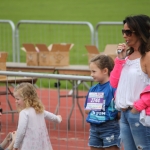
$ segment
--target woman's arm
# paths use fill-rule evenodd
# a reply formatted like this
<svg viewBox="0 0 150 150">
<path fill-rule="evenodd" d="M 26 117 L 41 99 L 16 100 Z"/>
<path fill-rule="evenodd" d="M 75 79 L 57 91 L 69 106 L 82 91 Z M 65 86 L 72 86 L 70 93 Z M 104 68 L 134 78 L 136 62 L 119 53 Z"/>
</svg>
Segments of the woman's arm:
<svg viewBox="0 0 150 150">
<path fill-rule="evenodd" d="M 146 92 L 142 94 L 141 93 L 140 99 L 134 102 L 134 108 L 133 106 L 134 110 L 131 112 L 135 113 L 139 112 L 145 109 L 146 113 L 146 115 L 150 115 L 150 91 L 149 91 L 147 92 Z"/>
<path fill-rule="evenodd" d="M 110 83 L 113 88 L 117 88 L 119 80 L 123 66 L 125 62 L 125 59 L 121 60 L 123 59 L 119 59 L 118 56 L 115 60 L 115 64 L 114 68 L 111 73 L 110 76 Z"/>
<path fill-rule="evenodd" d="M 115 64 L 114 68 L 111 73 L 110 76 L 110 83 L 112 87 L 117 88 L 119 80 L 123 65 L 125 62 L 127 58 L 127 53 L 128 47 L 126 43 L 119 43 L 116 49 L 118 50 L 116 50 L 117 54 L 117 58 L 115 60 Z"/>
<path fill-rule="evenodd" d="M 150 51 L 148 52 L 147 52 L 145 57 L 144 57 L 145 71 L 145 72 L 149 77 L 150 79 Z"/>
<path fill-rule="evenodd" d="M 150 85 L 148 85 L 144 90 L 144 94 L 143 92 L 140 96 L 140 97 L 141 98 L 134 103 L 134 108 L 139 111 L 142 111 L 144 109 L 146 110 L 146 114 L 149 114 L 150 116 L 150 92 L 145 92 L 146 91 L 150 91 Z M 147 52 L 145 56 L 142 60 L 142 68 L 143 72 L 144 72 L 148 75 L 149 79 L 149 83 L 150 81 L 150 52 Z"/>
<path fill-rule="evenodd" d="M 141 110 L 148 108 L 146 107 L 150 107 L 150 92 L 146 92 L 142 94 L 140 98 L 140 99 L 135 102 L 134 103 L 134 107 L 139 111 L 143 111 Z"/>
</svg>

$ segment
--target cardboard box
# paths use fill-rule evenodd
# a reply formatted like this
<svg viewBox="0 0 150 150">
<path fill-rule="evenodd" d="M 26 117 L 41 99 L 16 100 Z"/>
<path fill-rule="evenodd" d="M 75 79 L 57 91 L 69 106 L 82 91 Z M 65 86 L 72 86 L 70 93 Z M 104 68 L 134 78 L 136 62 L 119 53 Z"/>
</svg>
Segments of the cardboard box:
<svg viewBox="0 0 150 150">
<path fill-rule="evenodd" d="M 39 52 L 39 66 L 50 66 L 49 58 L 50 52 L 48 48 L 45 44 L 36 44 L 36 46 Z"/>
<path fill-rule="evenodd" d="M 116 52 L 117 44 L 107 44 L 105 47 L 104 51 L 103 52 L 99 52 L 96 46 L 94 45 L 87 45 L 85 46 L 88 52 L 88 59 L 90 62 L 90 59 L 94 57 L 98 54 L 104 54 L 109 56 L 113 58 L 113 61 L 117 56 Z"/>
<path fill-rule="evenodd" d="M 70 62 L 69 51 L 71 47 L 71 44 L 54 44 L 53 43 L 52 48 L 50 52 L 50 64 L 53 66 L 69 66 Z"/>
<path fill-rule="evenodd" d="M 91 59 L 97 55 L 100 54 L 100 53 L 95 45 L 87 45 L 85 46 L 88 52 L 88 61 L 89 63 Z"/>
<path fill-rule="evenodd" d="M 8 53 L 4 52 L 0 52 L 0 71 L 6 71 L 6 64 Z M 2 75 L 0 75 L 0 79 L 6 79 L 6 76 Z"/>
<path fill-rule="evenodd" d="M 113 58 L 113 61 L 117 56 L 116 50 L 118 45 L 119 44 L 107 44 L 103 53 Z"/>
<path fill-rule="evenodd" d="M 39 50 L 39 66 L 68 66 L 70 63 L 69 56 L 69 52 L 70 50 L 73 46 L 73 44 L 69 44 L 65 43 L 66 44 L 52 44 L 48 47 L 44 44 L 36 44 L 36 46 Z"/>
<path fill-rule="evenodd" d="M 34 45 L 35 44 L 29 43 L 25 43 L 27 44 L 23 44 L 23 46 L 26 52 L 26 62 L 27 66 L 38 66 L 39 64 L 38 52 Z"/>
</svg>

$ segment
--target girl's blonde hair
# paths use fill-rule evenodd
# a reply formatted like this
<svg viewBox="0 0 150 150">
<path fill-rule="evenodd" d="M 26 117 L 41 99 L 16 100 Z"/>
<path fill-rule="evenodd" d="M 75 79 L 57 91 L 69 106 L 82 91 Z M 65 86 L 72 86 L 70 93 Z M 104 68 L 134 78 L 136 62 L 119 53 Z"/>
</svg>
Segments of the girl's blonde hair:
<svg viewBox="0 0 150 150">
<path fill-rule="evenodd" d="M 35 109 L 36 113 L 42 113 L 44 111 L 44 107 L 41 101 L 38 96 L 35 88 L 32 84 L 25 82 L 26 83 L 22 83 L 16 86 L 14 90 L 14 92 L 18 92 L 19 96 L 22 98 L 23 98 L 25 104 L 25 108 L 33 107 Z"/>
</svg>

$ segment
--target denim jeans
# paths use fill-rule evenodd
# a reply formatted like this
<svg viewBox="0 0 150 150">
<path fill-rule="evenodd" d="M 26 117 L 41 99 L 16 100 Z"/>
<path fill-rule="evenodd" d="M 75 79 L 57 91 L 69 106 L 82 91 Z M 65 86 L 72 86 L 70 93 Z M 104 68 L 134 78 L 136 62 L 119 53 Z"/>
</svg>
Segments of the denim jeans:
<svg viewBox="0 0 150 150">
<path fill-rule="evenodd" d="M 122 141 L 124 146 L 124 150 L 150 150 L 150 127 L 143 126 L 139 121 L 140 113 L 133 114 L 130 109 L 126 111 L 121 111 L 120 128 L 121 131 L 120 132 Z"/>
<path fill-rule="evenodd" d="M 119 147 L 120 147 L 120 139 L 119 134 L 120 136 L 120 131 L 119 124 L 117 120 L 111 120 L 113 121 L 108 121 L 104 123 L 99 124 L 101 125 L 91 124 L 90 128 L 90 132 L 89 141 L 88 145 L 92 147 L 101 148 L 110 147 L 115 145 Z"/>
</svg>

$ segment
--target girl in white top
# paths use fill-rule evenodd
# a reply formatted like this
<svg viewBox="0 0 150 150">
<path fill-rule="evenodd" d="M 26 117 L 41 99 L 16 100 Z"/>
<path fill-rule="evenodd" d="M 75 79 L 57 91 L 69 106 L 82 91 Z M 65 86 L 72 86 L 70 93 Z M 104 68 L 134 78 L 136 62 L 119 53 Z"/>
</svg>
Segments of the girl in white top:
<svg viewBox="0 0 150 150">
<path fill-rule="evenodd" d="M 19 119 L 18 126 L 16 134 L 16 139 L 14 145 L 14 149 L 12 150 L 52 150 L 52 147 L 50 141 L 49 136 L 46 125 L 45 120 L 46 119 L 58 123 L 60 123 L 62 119 L 60 115 L 56 115 L 44 110 L 44 107 L 42 103 L 38 97 L 35 87 L 32 84 L 28 83 L 21 83 L 21 84 L 17 86 L 14 90 L 14 96 L 16 100 L 17 107 L 19 112 Z"/>
</svg>

